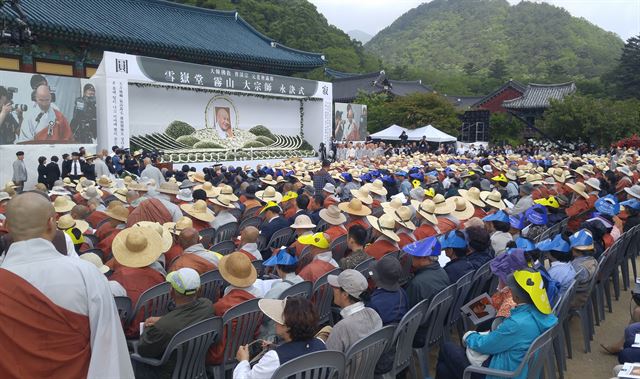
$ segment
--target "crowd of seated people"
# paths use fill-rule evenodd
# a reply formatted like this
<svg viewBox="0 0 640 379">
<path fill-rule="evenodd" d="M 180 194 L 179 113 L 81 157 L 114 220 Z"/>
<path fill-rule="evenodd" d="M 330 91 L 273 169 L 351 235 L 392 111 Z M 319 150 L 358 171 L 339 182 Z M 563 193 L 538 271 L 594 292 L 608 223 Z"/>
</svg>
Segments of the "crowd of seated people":
<svg viewBox="0 0 640 379">
<path fill-rule="evenodd" d="M 514 371 L 533 341 L 558 322 L 551 309 L 575 282 L 576 294 L 570 306 L 578 310 L 587 300 L 589 287 L 605 250 L 640 221 L 640 190 L 633 152 L 618 161 L 619 167 L 611 172 L 605 157 L 561 155 L 550 157 L 505 156 L 466 158 L 424 153 L 334 162 L 293 159 L 255 168 L 214 166 L 201 173 L 188 167 L 178 173 L 161 171 L 149 160 L 140 176 L 129 175 L 57 180 L 50 188 L 17 191 L 11 182 L 0 193 L 0 269 L 3 306 L 0 310 L 1 333 L 9 343 L 0 358 L 0 372 L 7 370 L 9 377 L 58 376 L 164 377 L 171 374 L 175 361 L 159 368 L 128 359 L 131 352 L 150 358 L 160 358 L 172 337 L 181 330 L 207 318 L 222 317 L 236 306 L 256 298 L 264 319 L 252 334 L 259 344 L 248 343 L 237 350 L 233 378 L 269 378 L 279 366 L 299 356 L 326 349 L 346 352 L 354 343 L 387 325 L 398 324 L 414 306 L 433 297 L 465 276 L 489 265 L 499 284 L 490 290 L 491 302 L 501 322 L 494 330 L 489 320 L 463 335 L 464 347 L 448 341 L 440 350 L 435 378 L 458 378 L 469 364 Z M 119 318 L 113 296 L 129 298 L 133 309 L 146 291 L 167 281 L 170 285 L 171 305 L 165 314 L 146 318 L 142 310 L 123 321 Z M 333 300 L 332 321 L 320 324 L 316 296 L 281 298 L 284 291 L 304 281 L 329 284 Z M 207 366 L 224 364 L 226 340 L 235 336 L 223 330 L 206 355 Z M 215 297 L 202 298 L 201 275 L 217 270 L 225 285 Z M 415 349 L 425 345 L 429 325 L 420 325 L 412 342 Z M 389 349 L 376 368 L 378 374 L 389 370 Z M 68 336 L 58 346 L 44 335 Z M 610 350 L 627 357 L 626 342 Z M 253 361 L 256 345 L 267 352 Z M 563 225 L 553 236 L 546 232 L 559 223 Z M 19 368 L 9 362 L 23 361 Z"/>
</svg>

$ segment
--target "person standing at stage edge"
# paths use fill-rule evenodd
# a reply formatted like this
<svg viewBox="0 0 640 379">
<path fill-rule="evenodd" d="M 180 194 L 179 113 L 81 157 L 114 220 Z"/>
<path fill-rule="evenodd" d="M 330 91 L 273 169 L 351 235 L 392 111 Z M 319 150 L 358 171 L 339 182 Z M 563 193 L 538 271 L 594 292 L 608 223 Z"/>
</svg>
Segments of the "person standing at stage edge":
<svg viewBox="0 0 640 379">
<path fill-rule="evenodd" d="M 56 233 L 56 214 L 51 203 L 41 194 L 31 192 L 18 195 L 9 202 L 6 209 L 6 226 L 14 239 L 0 267 L 0 372 L 1 378 L 35 378 L 40 377 L 63 378 L 133 378 L 133 372 L 122 327 L 107 279 L 91 263 L 81 259 L 64 256 L 57 252 L 51 241 Z"/>
<path fill-rule="evenodd" d="M 24 152 L 19 150 L 16 154 L 17 159 L 13 163 L 13 175 L 12 180 L 14 183 L 17 192 L 22 192 L 24 184 L 27 180 L 28 177 L 26 167 L 24 161 Z"/>
</svg>

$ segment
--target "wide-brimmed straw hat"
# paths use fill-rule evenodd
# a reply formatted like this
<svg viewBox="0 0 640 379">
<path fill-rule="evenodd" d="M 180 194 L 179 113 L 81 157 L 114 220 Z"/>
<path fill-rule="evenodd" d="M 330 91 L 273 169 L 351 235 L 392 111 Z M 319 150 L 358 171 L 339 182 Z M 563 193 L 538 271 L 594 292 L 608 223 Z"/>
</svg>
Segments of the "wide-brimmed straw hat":
<svg viewBox="0 0 640 379">
<path fill-rule="evenodd" d="M 101 273 L 104 274 L 110 271 L 111 269 L 102 262 L 102 260 L 97 254 L 93 253 L 86 253 L 79 255 L 79 258 L 87 261 L 91 263 L 96 266 Z"/>
<path fill-rule="evenodd" d="M 209 222 L 214 221 L 215 217 L 212 212 L 208 209 L 205 200 L 199 200 L 192 204 L 184 204 L 180 205 L 181 209 L 192 217 L 205 222 Z"/>
<path fill-rule="evenodd" d="M 203 184 L 193 187 L 194 190 L 202 189 L 206 194 L 207 198 L 212 198 L 217 196 L 220 194 L 221 188 L 217 187 L 214 187 L 212 183 L 210 182 L 204 182 Z"/>
<path fill-rule="evenodd" d="M 625 192 L 631 196 L 637 199 L 640 199 L 640 185 L 632 185 L 634 186 L 624 188 Z"/>
<path fill-rule="evenodd" d="M 386 188 L 384 187 L 383 182 L 379 179 L 375 179 L 369 186 L 369 191 L 381 196 L 386 196 L 388 192 Z"/>
<path fill-rule="evenodd" d="M 83 198 L 88 200 L 94 198 L 100 198 L 105 194 L 101 190 L 94 186 L 90 186 L 83 189 L 84 190 L 80 193 Z"/>
<path fill-rule="evenodd" d="M 121 205 L 111 206 L 106 209 L 105 214 L 111 218 L 122 222 L 126 222 L 129 215 L 129 210 L 122 205 L 120 204 Z"/>
<path fill-rule="evenodd" d="M 451 202 L 446 201 L 445 197 L 441 194 L 436 194 L 433 199 L 433 201 L 435 205 L 435 214 L 439 215 L 448 214 L 455 209 L 455 205 Z"/>
<path fill-rule="evenodd" d="M 601 189 L 600 184 L 600 180 L 596 178 L 590 178 L 586 180 L 585 180 L 584 184 L 596 190 L 600 191 Z"/>
<path fill-rule="evenodd" d="M 373 203 L 373 199 L 370 194 L 369 188 L 366 186 L 362 186 L 362 187 L 356 190 L 350 190 L 352 196 L 358 199 L 364 204 L 365 204 L 369 205 Z"/>
<path fill-rule="evenodd" d="M 269 186 L 264 189 L 266 190 L 258 191 L 257 191 L 255 195 L 257 199 L 262 201 L 266 203 L 272 201 L 277 203 L 281 202 L 283 195 L 277 191 L 276 191 L 274 187 L 270 186 Z"/>
<path fill-rule="evenodd" d="M 209 199 L 210 202 L 218 206 L 224 207 L 225 208 L 232 209 L 236 208 L 234 204 L 234 202 L 231 197 L 220 195 L 218 197 L 211 199 Z"/>
<path fill-rule="evenodd" d="M 240 199 L 233 193 L 233 188 L 229 185 L 225 185 L 221 188 L 219 197 L 220 196 L 225 196 L 231 200 L 232 202 L 236 202 Z"/>
<path fill-rule="evenodd" d="M 384 214 L 379 218 L 372 216 L 367 216 L 367 220 L 372 227 L 387 237 L 397 242 L 400 241 L 400 237 L 395 233 L 395 223 L 396 221 L 393 216 L 388 214 Z"/>
<path fill-rule="evenodd" d="M 625 166 L 620 166 L 622 167 L 617 167 L 616 170 L 617 171 L 625 175 L 625 176 L 632 177 L 633 175 L 629 167 Z"/>
<path fill-rule="evenodd" d="M 190 171 L 187 175 L 188 179 L 195 182 L 205 183 L 206 182 L 204 173 L 202 172 L 194 172 Z"/>
<path fill-rule="evenodd" d="M 162 238 L 154 229 L 143 227 L 131 227 L 120 231 L 113 240 L 112 247 L 113 254 L 117 262 L 124 266 L 133 268 L 144 267 L 148 266 L 157 260 L 162 253 Z"/>
<path fill-rule="evenodd" d="M 69 197 L 65 196 L 59 196 L 54 200 L 53 204 L 52 202 L 54 208 L 57 213 L 62 213 L 71 211 L 72 208 L 76 205 Z"/>
<path fill-rule="evenodd" d="M 486 205 L 485 204 L 480 197 L 481 192 L 478 188 L 474 187 L 472 187 L 468 190 L 460 189 L 458 191 L 460 195 L 461 196 L 470 202 L 474 205 L 479 207 L 483 207 Z"/>
<path fill-rule="evenodd" d="M 71 215 L 67 214 L 61 216 L 57 221 L 57 228 L 61 230 L 66 230 L 74 227 L 78 229 L 83 233 L 89 229 L 89 225 L 86 221 L 82 220 L 77 220 L 73 219 Z"/>
<path fill-rule="evenodd" d="M 461 196 L 454 196 L 447 199 L 447 202 L 453 203 L 454 209 L 449 213 L 453 216 L 460 220 L 466 220 L 472 217 L 475 211 L 474 207 L 472 203 Z"/>
<path fill-rule="evenodd" d="M 330 205 L 328 208 L 320 210 L 319 214 L 320 218 L 326 222 L 331 225 L 342 225 L 347 221 L 346 217 L 340 210 L 337 205 Z"/>
<path fill-rule="evenodd" d="M 177 222 L 167 222 L 162 225 L 164 229 L 168 230 L 172 234 L 178 235 L 185 229 L 189 228 L 193 228 L 193 223 L 192 219 L 186 216 L 182 216 Z"/>
<path fill-rule="evenodd" d="M 435 212 L 436 207 L 434 203 L 431 199 L 426 199 L 420 203 L 412 203 L 416 209 L 418 214 L 419 214 L 428 221 L 433 224 L 437 226 L 438 222 Z"/>
<path fill-rule="evenodd" d="M 399 208 L 403 205 L 403 203 L 402 199 L 398 197 L 394 197 L 388 202 L 384 202 L 380 204 L 386 212 L 388 209 L 395 210 Z"/>
<path fill-rule="evenodd" d="M 569 183 L 565 185 L 581 196 L 585 198 L 588 198 L 589 196 L 586 191 L 586 187 L 584 183 L 580 182 L 578 182 L 574 184 Z"/>
<path fill-rule="evenodd" d="M 371 209 L 364 205 L 360 199 L 355 198 L 348 202 L 339 203 L 338 208 L 342 211 L 349 214 L 357 216 L 366 216 L 371 214 Z"/>
<path fill-rule="evenodd" d="M 222 277 L 233 286 L 243 288 L 251 286 L 257 280 L 257 273 L 255 268 L 252 264 L 250 259 L 244 254 L 240 252 L 235 252 L 224 256 L 220 259 L 219 266 L 219 270 Z"/>
<path fill-rule="evenodd" d="M 392 209 L 390 208 L 385 210 L 385 213 L 390 215 L 401 225 L 406 228 L 411 230 L 415 230 L 416 228 L 415 224 L 412 221 L 412 212 L 410 208 L 406 206 L 402 206 L 397 209 Z"/>
<path fill-rule="evenodd" d="M 282 300 L 274 299 L 260 299 L 258 303 L 258 307 L 264 314 L 275 322 L 281 325 L 285 325 L 284 313 L 284 309 L 286 304 L 286 299 Z"/>
<path fill-rule="evenodd" d="M 158 192 L 166 194 L 175 195 L 179 194 L 180 188 L 180 184 L 176 182 L 164 182 L 166 183 L 161 183 L 158 189 Z"/>
<path fill-rule="evenodd" d="M 309 216 L 303 214 L 296 217 L 294 223 L 290 225 L 291 228 L 296 229 L 312 229 L 316 227 L 316 225 L 312 223 L 312 222 Z"/>
<path fill-rule="evenodd" d="M 490 191 L 492 192 L 487 191 L 480 194 L 481 198 L 487 205 L 491 206 L 500 210 L 504 210 L 506 207 L 506 205 L 502 199 L 502 196 L 500 192 L 496 190 Z"/>
<path fill-rule="evenodd" d="M 100 187 L 105 188 L 109 188 L 113 187 L 114 183 L 110 178 L 105 175 L 103 175 L 99 178 L 98 178 L 96 182 Z"/>
<path fill-rule="evenodd" d="M 149 228 L 153 230 L 157 233 L 162 237 L 162 245 L 161 249 L 162 253 L 166 252 L 170 249 L 173 244 L 173 238 L 169 230 L 165 228 L 161 224 L 157 222 L 145 221 L 140 221 L 132 227 L 140 227 Z"/>
<path fill-rule="evenodd" d="M 261 182 L 266 184 L 272 186 L 277 184 L 277 181 L 273 179 L 272 175 L 267 175 L 263 178 L 258 179 L 261 181 Z"/>
</svg>

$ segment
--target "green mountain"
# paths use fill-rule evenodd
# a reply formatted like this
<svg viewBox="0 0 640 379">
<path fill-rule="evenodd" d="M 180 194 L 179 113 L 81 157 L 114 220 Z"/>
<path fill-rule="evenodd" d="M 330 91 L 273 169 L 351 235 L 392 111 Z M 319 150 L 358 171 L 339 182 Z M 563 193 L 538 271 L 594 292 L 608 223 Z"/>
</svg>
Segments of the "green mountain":
<svg viewBox="0 0 640 379">
<path fill-rule="evenodd" d="M 511 78 L 527 82 L 553 82 L 569 80 L 588 81 L 612 70 L 620 56 L 623 41 L 615 34 L 605 31 L 582 18 L 573 17 L 564 9 L 544 3 L 533 3 L 524 1 L 512 6 L 505 0 L 435 0 L 410 10 L 380 32 L 365 45 L 366 49 L 380 57 L 387 66 L 392 67 L 391 72 L 411 79 L 420 78 L 440 89 L 462 94 L 483 93 L 497 82 Z"/>
<path fill-rule="evenodd" d="M 345 32 L 330 24 L 314 5 L 305 0 L 173 0 L 177 2 L 207 8 L 223 10 L 237 10 L 240 16 L 260 32 L 289 47 L 312 52 L 322 52 L 327 60 L 327 66 L 340 71 L 351 72 L 369 72 L 379 70 L 381 64 L 378 58 L 365 51 L 361 43 L 350 38 Z M 324 77 L 322 70 L 317 70 L 303 76 L 319 79 Z"/>
</svg>

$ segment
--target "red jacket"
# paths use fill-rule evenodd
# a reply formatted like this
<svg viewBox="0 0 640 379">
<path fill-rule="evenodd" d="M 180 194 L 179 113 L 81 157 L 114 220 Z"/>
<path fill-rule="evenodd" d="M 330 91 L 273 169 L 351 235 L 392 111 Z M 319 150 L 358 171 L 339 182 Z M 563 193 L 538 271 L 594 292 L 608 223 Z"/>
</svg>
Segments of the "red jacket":
<svg viewBox="0 0 640 379">
<path fill-rule="evenodd" d="M 431 225 L 425 224 L 424 224 L 420 226 L 414 231 L 414 235 L 418 241 L 438 234 L 437 230 Z"/>
<path fill-rule="evenodd" d="M 386 240 L 376 240 L 375 242 L 367 246 L 364 250 L 365 253 L 377 260 L 381 259 L 385 255 L 389 253 L 398 251 L 400 249 L 398 245 L 392 243 Z"/>
<path fill-rule="evenodd" d="M 325 274 L 337 268 L 330 263 L 319 259 L 314 259 L 300 271 L 299 276 L 305 280 L 314 283 L 321 277 Z"/>
<path fill-rule="evenodd" d="M 217 268 L 216 265 L 205 259 L 195 254 L 191 253 L 183 253 L 171 264 L 170 269 L 166 272 L 171 272 L 176 271 L 182 268 L 191 268 L 197 271 L 201 275 L 209 271 L 211 271 Z"/>
<path fill-rule="evenodd" d="M 118 282 L 123 286 L 132 302 L 132 308 L 136 306 L 138 300 L 141 294 L 150 288 L 165 281 L 164 275 L 149 267 L 133 268 L 123 266 L 119 266 L 115 272 L 111 275 L 110 279 Z M 141 311 L 126 329 L 125 334 L 128 338 L 139 337 L 139 323 L 143 321 L 143 316 Z"/>
<path fill-rule="evenodd" d="M 215 316 L 222 317 L 227 311 L 235 306 L 251 299 L 256 298 L 250 293 L 240 289 L 233 289 L 213 304 L 213 308 Z M 222 337 L 217 344 L 211 346 L 208 351 L 206 362 L 207 365 L 216 365 L 222 363 L 223 359 L 224 349 L 226 342 L 227 334 L 225 329 Z M 228 357 L 235 357 L 237 352 L 227 352 Z M 232 328 L 234 332 L 237 325 L 234 321 Z M 259 333 L 259 328 L 254 332 Z"/>
</svg>

